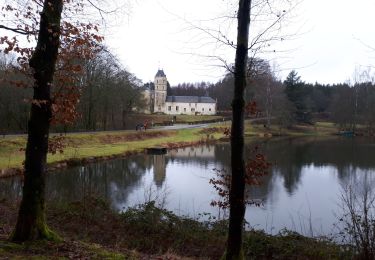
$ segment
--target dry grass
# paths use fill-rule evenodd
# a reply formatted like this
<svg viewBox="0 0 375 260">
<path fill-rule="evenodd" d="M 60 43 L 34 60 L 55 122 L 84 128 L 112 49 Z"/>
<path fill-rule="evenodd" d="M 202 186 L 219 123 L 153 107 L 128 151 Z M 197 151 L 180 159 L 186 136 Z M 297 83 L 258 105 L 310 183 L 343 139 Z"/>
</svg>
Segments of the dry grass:
<svg viewBox="0 0 375 260">
<path fill-rule="evenodd" d="M 201 129 L 182 129 L 180 130 L 169 130 L 164 131 L 150 130 L 142 132 L 130 131 L 97 132 L 95 133 L 74 133 L 66 135 L 64 139 L 65 146 L 63 153 L 49 154 L 47 159 L 48 163 L 53 163 L 75 159 L 79 159 L 95 157 L 105 157 L 131 153 L 141 152 L 146 148 L 154 146 L 159 146 L 170 147 L 170 143 L 175 145 L 180 144 L 191 144 L 207 138 L 205 133 L 200 132 Z M 24 151 L 22 151 L 26 143 L 26 137 L 9 137 L 0 139 L 0 169 L 21 168 L 24 157 Z M 220 139 L 223 135 L 220 131 L 210 135 L 210 139 Z"/>
<path fill-rule="evenodd" d="M 81 159 L 85 158 L 114 156 L 124 154 L 141 152 L 146 148 L 154 146 L 175 147 L 182 145 L 184 146 L 208 139 L 215 140 L 225 137 L 223 128 L 230 127 L 230 122 L 211 124 L 210 127 L 203 129 L 186 129 L 162 131 L 152 130 L 148 130 L 144 132 L 128 131 L 111 131 L 91 133 L 76 133 L 68 134 L 64 141 L 66 146 L 63 153 L 51 154 L 48 155 L 48 163 L 55 163 L 75 159 Z M 245 135 L 250 136 L 278 136 L 282 135 L 293 136 L 325 136 L 332 135 L 338 131 L 332 123 L 323 122 L 319 122 L 314 125 L 300 125 L 287 129 L 279 129 L 278 126 L 272 125 L 268 130 L 261 125 L 246 123 Z M 21 136 L 14 137 L 0 138 L 0 170 L 12 168 L 21 168 L 24 157 L 24 153 L 21 149 L 25 147 L 27 137 Z"/>
</svg>

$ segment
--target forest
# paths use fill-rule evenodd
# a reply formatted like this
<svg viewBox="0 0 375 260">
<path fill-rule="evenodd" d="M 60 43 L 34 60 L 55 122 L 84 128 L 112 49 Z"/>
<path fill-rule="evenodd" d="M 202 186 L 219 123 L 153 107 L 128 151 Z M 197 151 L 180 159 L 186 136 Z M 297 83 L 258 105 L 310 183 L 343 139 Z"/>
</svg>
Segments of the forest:
<svg viewBox="0 0 375 260">
<path fill-rule="evenodd" d="M 339 130 L 354 131 L 358 125 L 365 126 L 369 134 L 373 134 L 375 125 L 375 84 L 368 70 L 356 71 L 356 77 L 357 81 L 333 84 L 308 83 L 304 82 L 295 70 L 291 71 L 286 79 L 277 78 L 268 61 L 260 59 L 249 60 L 248 73 L 254 75 L 246 82 L 249 86 L 245 94 L 246 103 L 256 102 L 259 117 L 273 118 L 265 123 L 269 126 L 271 122 L 285 128 L 292 126 L 297 123 L 313 124 L 316 120 L 330 121 L 335 123 Z M 127 115 L 139 113 L 147 105 L 141 92 L 146 88 L 153 89 L 153 82 L 143 83 L 133 74 L 125 69 L 113 54 L 104 48 L 95 58 L 81 61 L 84 71 L 79 77 L 79 84 L 80 99 L 77 109 L 79 119 L 70 124 L 62 124 L 55 126 L 54 131 L 93 131 L 126 129 Z M 0 72 L 2 76 L 2 84 L 0 90 L 0 134 L 26 133 L 29 110 L 28 101 L 31 97 L 32 91 L 23 84 L 15 85 L 14 78 L 26 82 L 30 80 L 18 72 L 14 56 L 2 54 L 0 58 Z M 233 74 L 228 72 L 222 79 L 214 83 L 209 82 L 181 83 L 172 86 L 168 85 L 168 95 L 183 96 L 209 96 L 217 100 L 217 106 L 219 114 L 227 114 L 231 109 L 231 102 L 234 79 Z"/>
</svg>

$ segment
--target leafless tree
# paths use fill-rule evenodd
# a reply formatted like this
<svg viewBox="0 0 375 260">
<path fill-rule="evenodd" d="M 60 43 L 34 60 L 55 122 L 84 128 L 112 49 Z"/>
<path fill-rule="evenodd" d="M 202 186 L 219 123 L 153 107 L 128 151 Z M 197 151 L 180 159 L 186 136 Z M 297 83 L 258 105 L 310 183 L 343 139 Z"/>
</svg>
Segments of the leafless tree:
<svg viewBox="0 0 375 260">
<path fill-rule="evenodd" d="M 355 253 L 359 254 L 360 259 L 373 259 L 375 256 L 375 193 L 373 190 L 374 180 L 369 173 L 363 172 L 360 176 L 350 180 L 350 183 L 343 187 L 341 198 L 343 212 L 338 225 L 341 237 L 342 237 L 344 242 L 354 245 Z"/>
</svg>

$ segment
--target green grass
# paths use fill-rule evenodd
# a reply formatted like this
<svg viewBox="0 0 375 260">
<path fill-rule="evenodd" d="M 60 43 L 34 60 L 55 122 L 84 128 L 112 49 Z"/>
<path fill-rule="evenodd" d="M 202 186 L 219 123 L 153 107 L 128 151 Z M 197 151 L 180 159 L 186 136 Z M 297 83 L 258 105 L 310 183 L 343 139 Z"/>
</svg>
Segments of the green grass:
<svg viewBox="0 0 375 260">
<path fill-rule="evenodd" d="M 149 130 L 145 132 L 127 131 L 111 131 L 91 133 L 71 133 L 66 136 L 65 141 L 67 145 L 64 149 L 64 153 L 49 154 L 47 159 L 48 163 L 53 163 L 75 159 L 79 160 L 92 157 L 105 157 L 136 152 L 141 152 L 146 148 L 154 146 L 163 146 L 168 147 L 172 144 L 183 143 L 192 143 L 209 138 L 215 140 L 224 137 L 224 127 L 230 127 L 230 122 L 211 124 L 210 129 L 216 128 L 212 131 L 205 132 L 200 129 L 187 129 L 163 131 Z M 245 136 L 277 136 L 281 135 L 294 136 L 327 136 L 332 135 L 338 131 L 333 123 L 325 122 L 317 122 L 314 126 L 310 125 L 299 125 L 289 129 L 281 129 L 275 125 L 271 125 L 270 129 L 264 128 L 262 124 L 252 124 L 247 122 L 245 125 Z M 21 168 L 24 157 L 24 153 L 21 149 L 25 147 L 26 141 L 26 136 L 18 136 L 14 137 L 0 138 L 0 169 L 17 168 Z M 182 115 L 183 119 L 195 118 L 196 116 Z M 160 133 L 155 136 L 146 136 L 153 133 Z M 208 116 L 198 116 L 204 118 Z M 166 115 L 158 115 L 159 117 Z"/>
<path fill-rule="evenodd" d="M 125 131 L 104 132 L 90 133 L 76 133 L 68 134 L 65 139 L 67 145 L 64 149 L 63 153 L 49 154 L 47 160 L 48 164 L 66 160 L 87 158 L 92 157 L 99 157 L 112 156 L 122 154 L 129 152 L 141 152 L 146 148 L 154 146 L 167 146 L 172 143 L 187 143 L 196 142 L 208 137 L 206 134 L 201 132 L 202 129 L 180 129 L 182 130 L 158 131 L 154 131 L 150 130 L 145 132 Z M 26 141 L 26 137 L 9 137 L 0 139 L 0 169 L 15 168 L 21 167 L 24 159 L 24 151 L 20 150 L 25 147 Z M 220 132 L 210 134 L 210 138 L 218 139 L 224 135 Z M 156 136 L 147 136 L 147 134 L 160 133 Z"/>
<path fill-rule="evenodd" d="M 84 137 L 79 138 L 83 143 L 74 147 L 67 147 L 62 154 L 57 154 L 48 156 L 48 162 L 54 162 L 74 158 L 83 158 L 97 156 L 99 157 L 104 156 L 109 156 L 129 152 L 139 152 L 144 150 L 145 148 L 159 145 L 162 146 L 166 145 L 167 143 L 188 142 L 192 142 L 197 141 L 204 136 L 199 134 L 198 133 L 197 129 L 185 129 L 187 130 L 172 131 L 168 132 L 168 136 L 155 138 L 148 138 L 144 140 L 130 141 L 122 141 L 111 143 L 102 143 L 98 140 L 94 141 L 95 139 L 91 137 Z M 90 140 L 86 142 L 87 138 Z M 117 132 L 115 135 L 119 135 Z"/>
<path fill-rule="evenodd" d="M 272 136 L 327 136 L 332 135 L 337 133 L 337 127 L 333 123 L 329 122 L 317 122 L 313 125 L 296 125 L 290 128 L 281 128 L 277 125 L 271 125 L 269 129 L 267 129 L 261 124 L 254 124 L 246 123 L 246 126 L 245 135 L 253 136 L 251 135 L 262 136 L 268 134 Z"/>
<path fill-rule="evenodd" d="M 208 115 L 196 115 L 198 116 L 192 115 L 177 115 L 176 117 L 176 121 L 177 123 L 182 122 L 194 123 L 195 122 L 213 120 L 221 119 L 223 118 L 222 116 Z"/>
<path fill-rule="evenodd" d="M 0 138 L 0 169 L 3 169 L 15 167 L 19 167 L 22 163 L 24 155 L 24 151 L 20 150 L 21 149 L 25 147 L 26 143 L 26 137 L 14 137 L 10 138 Z"/>
<path fill-rule="evenodd" d="M 176 123 L 197 123 L 201 121 L 214 120 L 220 119 L 224 118 L 222 116 L 214 115 L 171 115 L 159 114 L 161 115 L 155 114 L 151 115 L 145 114 L 130 114 L 132 115 L 128 115 L 128 117 L 130 121 L 139 122 L 143 122 L 147 120 L 147 121 L 155 123 L 162 123 L 168 121 L 170 121 L 169 122 L 173 120 L 174 116 L 176 117 Z"/>
</svg>

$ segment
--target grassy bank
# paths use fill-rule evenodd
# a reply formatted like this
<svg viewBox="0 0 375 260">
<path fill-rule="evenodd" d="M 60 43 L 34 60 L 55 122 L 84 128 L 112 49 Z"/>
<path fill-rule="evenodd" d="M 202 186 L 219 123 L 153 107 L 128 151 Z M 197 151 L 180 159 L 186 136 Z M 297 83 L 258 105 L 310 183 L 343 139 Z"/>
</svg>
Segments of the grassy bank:
<svg viewBox="0 0 375 260">
<path fill-rule="evenodd" d="M 174 123 L 198 123 L 204 121 L 209 121 L 220 120 L 224 117 L 223 116 L 213 115 L 171 115 L 159 114 L 161 115 L 155 114 L 150 115 L 148 114 L 131 114 L 126 117 L 127 125 L 132 127 L 133 128 L 139 123 L 144 123 L 142 122 L 148 121 L 149 123 L 158 124 L 170 123 L 170 122 L 174 121 Z"/>
<path fill-rule="evenodd" d="M 286 128 L 281 128 L 277 125 L 271 125 L 270 128 L 266 128 L 263 124 L 255 124 L 248 122 L 246 124 L 246 129 L 245 134 L 249 136 L 255 136 L 253 135 L 260 136 L 326 136 L 333 135 L 337 134 L 338 130 L 334 123 L 328 122 L 317 122 L 313 125 L 306 124 L 296 125 L 292 127 Z"/>
<path fill-rule="evenodd" d="M 101 132 L 93 133 L 79 133 L 67 134 L 63 141 L 64 146 L 63 153 L 49 154 L 47 160 L 49 164 L 59 162 L 63 162 L 71 160 L 79 160 L 85 158 L 89 158 L 108 157 L 118 155 L 125 155 L 131 153 L 143 152 L 145 148 L 154 146 L 173 147 L 192 144 L 208 140 L 215 140 L 223 137 L 223 132 L 217 126 L 217 131 L 212 131 L 208 134 L 203 129 L 187 129 L 163 131 L 150 130 L 142 132 L 130 131 Z M 22 162 L 24 159 L 24 153 L 23 149 L 26 143 L 26 136 L 14 137 L 0 138 L 0 169 L 18 168 L 22 166 Z"/>
<path fill-rule="evenodd" d="M 83 160 L 91 161 L 100 158 L 108 158 L 142 152 L 146 148 L 154 146 L 161 146 L 169 148 L 191 145 L 202 142 L 217 140 L 224 137 L 224 128 L 230 126 L 229 122 L 212 124 L 209 128 L 203 129 L 188 129 L 157 131 L 159 130 L 149 130 L 144 132 L 128 131 L 122 131 L 87 133 L 72 133 L 65 136 L 63 143 L 65 146 L 62 153 L 48 154 L 48 163 L 60 167 L 72 162 L 80 163 Z M 287 129 L 281 129 L 277 126 L 272 125 L 269 129 L 260 124 L 246 123 L 245 135 L 250 136 L 258 136 L 265 137 L 285 135 L 290 136 L 309 136 L 313 135 L 320 136 L 332 135 L 338 131 L 332 123 L 318 123 L 314 126 L 308 125 L 302 125 Z M 24 157 L 24 153 L 23 149 L 26 143 L 26 136 L 16 136 L 12 137 L 0 138 L 0 176 L 10 171 L 7 169 L 21 168 Z"/>
<path fill-rule="evenodd" d="M 177 216 L 171 212 L 159 208 L 152 202 L 132 208 L 121 214 L 112 211 L 105 201 L 95 198 L 85 198 L 85 201 L 66 204 L 54 204 L 48 205 L 47 217 L 50 226 L 64 238 L 64 243 L 53 243 L 43 242 L 19 245 L 6 242 L 6 238 L 10 235 L 15 220 L 16 206 L 5 201 L 0 202 L 0 259 L 5 257 L 20 259 L 35 257 L 39 259 L 62 258 L 120 259 L 218 259 L 222 256 L 225 249 L 227 222 L 214 220 L 200 222 L 195 219 Z M 247 231 L 244 237 L 244 252 L 247 259 L 351 259 L 351 254 L 343 248 L 326 240 L 307 238 L 293 232 L 286 231 L 274 236 L 268 235 L 261 231 Z"/>
</svg>

